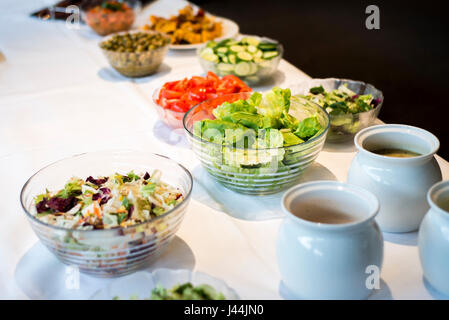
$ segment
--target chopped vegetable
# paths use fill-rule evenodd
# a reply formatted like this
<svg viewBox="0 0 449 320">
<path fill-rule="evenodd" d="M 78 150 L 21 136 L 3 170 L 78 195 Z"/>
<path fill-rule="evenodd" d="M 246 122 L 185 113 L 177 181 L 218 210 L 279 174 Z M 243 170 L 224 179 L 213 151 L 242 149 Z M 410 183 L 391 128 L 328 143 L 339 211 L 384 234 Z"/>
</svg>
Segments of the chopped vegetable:
<svg viewBox="0 0 449 320">
<path fill-rule="evenodd" d="M 343 84 L 337 89 L 327 93 L 321 85 L 310 89 L 309 94 L 301 96 L 304 98 L 314 102 L 321 106 L 331 115 L 335 115 L 354 114 L 371 110 L 378 105 L 380 101 L 375 100 L 371 94 L 363 95 L 359 95 L 348 88 L 347 84 Z"/>
<path fill-rule="evenodd" d="M 222 293 L 218 292 L 212 287 L 210 285 L 204 284 L 196 286 L 190 283 L 185 283 L 183 284 L 174 286 L 174 287 L 168 290 L 165 288 L 159 285 L 152 291 L 151 296 L 151 300 L 225 300 L 226 298 Z"/>
<path fill-rule="evenodd" d="M 84 180 L 77 178 L 71 178 L 61 190 L 53 193 L 48 191 L 35 197 L 36 217 L 46 223 L 72 229 L 106 229 L 118 227 L 128 227 L 160 215 L 173 208 L 185 199 L 183 195 L 176 189 L 159 180 L 160 172 L 156 170 L 151 176 L 147 173 L 139 175 L 132 171 L 125 175 L 116 173 L 108 177 L 100 177 L 94 178 L 90 176 Z"/>
<path fill-rule="evenodd" d="M 274 42 L 262 41 L 258 38 L 254 37 L 245 37 L 238 41 L 231 38 L 223 40 L 219 42 L 211 41 L 199 53 L 201 59 L 215 64 L 216 72 L 221 75 L 233 74 L 251 82 L 251 77 L 255 80 L 259 78 L 258 76 L 271 72 L 273 68 L 271 61 L 276 57 L 280 56 L 279 44 Z"/>
<path fill-rule="evenodd" d="M 245 83 L 236 77 L 231 75 L 220 78 L 215 74 L 209 71 L 206 77 L 194 76 L 189 79 L 186 78 L 182 80 L 165 83 L 162 87 L 156 100 L 156 103 L 160 106 L 172 110 L 172 111 L 184 113 L 197 104 L 207 100 L 212 99 L 227 94 L 243 92 L 249 92 L 252 90 Z"/>
</svg>

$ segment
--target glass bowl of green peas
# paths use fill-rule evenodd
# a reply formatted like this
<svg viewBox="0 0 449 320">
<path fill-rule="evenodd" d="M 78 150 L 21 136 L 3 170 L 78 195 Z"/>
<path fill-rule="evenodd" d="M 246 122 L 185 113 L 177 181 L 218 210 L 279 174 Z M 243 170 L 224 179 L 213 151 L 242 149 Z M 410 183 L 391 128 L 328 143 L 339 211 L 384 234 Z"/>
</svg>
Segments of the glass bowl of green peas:
<svg viewBox="0 0 449 320">
<path fill-rule="evenodd" d="M 170 41 L 170 37 L 160 32 L 152 31 L 135 30 L 131 31 L 115 33 L 108 36 L 99 44 L 100 48 L 112 67 L 121 74 L 127 77 L 141 77 L 150 75 L 156 72 L 163 60 L 169 48 Z"/>
</svg>

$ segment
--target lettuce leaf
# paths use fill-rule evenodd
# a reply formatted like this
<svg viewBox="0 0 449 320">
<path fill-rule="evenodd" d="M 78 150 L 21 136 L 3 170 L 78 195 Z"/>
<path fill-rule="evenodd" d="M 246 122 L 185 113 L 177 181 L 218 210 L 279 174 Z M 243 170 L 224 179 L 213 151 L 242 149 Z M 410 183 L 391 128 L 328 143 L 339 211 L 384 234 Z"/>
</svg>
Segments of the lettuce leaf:
<svg viewBox="0 0 449 320">
<path fill-rule="evenodd" d="M 237 112 L 245 112 L 251 114 L 257 114 L 257 109 L 256 109 L 254 104 L 252 104 L 252 100 L 238 100 L 232 103 L 226 102 L 225 102 L 213 110 L 213 114 L 216 118 L 220 120 L 224 120 L 228 117 Z"/>
<path fill-rule="evenodd" d="M 310 117 L 306 118 L 299 123 L 298 127 L 294 133 L 297 136 L 302 139 L 306 140 L 312 137 L 318 133 L 322 128 L 317 117 L 313 116 L 314 117 Z"/>
<path fill-rule="evenodd" d="M 276 118 L 280 118 L 284 112 L 288 113 L 290 105 L 290 101 L 291 93 L 290 89 L 282 89 L 278 87 L 274 87 L 270 92 L 265 93 L 261 102 L 258 108 L 259 113 L 267 117 Z"/>
<path fill-rule="evenodd" d="M 299 144 L 304 142 L 304 141 L 292 132 L 290 130 L 286 131 L 283 130 L 282 133 L 284 144 L 284 146 L 289 146 Z"/>
</svg>

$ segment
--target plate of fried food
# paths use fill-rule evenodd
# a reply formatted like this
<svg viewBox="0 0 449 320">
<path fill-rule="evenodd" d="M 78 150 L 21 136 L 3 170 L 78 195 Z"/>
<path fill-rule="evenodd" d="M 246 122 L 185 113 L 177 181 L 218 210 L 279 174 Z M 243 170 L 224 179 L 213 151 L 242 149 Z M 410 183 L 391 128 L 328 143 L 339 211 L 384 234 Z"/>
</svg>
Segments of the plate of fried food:
<svg viewBox="0 0 449 320">
<path fill-rule="evenodd" d="M 182 50 L 189 49 L 196 49 L 200 47 L 205 43 L 211 40 L 219 40 L 234 37 L 239 33 L 239 28 L 236 23 L 228 19 L 210 15 L 200 8 L 196 10 L 190 5 L 179 10 L 178 15 L 173 15 L 169 18 L 151 15 L 150 18 L 150 24 L 143 26 L 143 30 L 153 30 L 168 34 L 171 38 L 171 42 L 170 49 Z"/>
</svg>

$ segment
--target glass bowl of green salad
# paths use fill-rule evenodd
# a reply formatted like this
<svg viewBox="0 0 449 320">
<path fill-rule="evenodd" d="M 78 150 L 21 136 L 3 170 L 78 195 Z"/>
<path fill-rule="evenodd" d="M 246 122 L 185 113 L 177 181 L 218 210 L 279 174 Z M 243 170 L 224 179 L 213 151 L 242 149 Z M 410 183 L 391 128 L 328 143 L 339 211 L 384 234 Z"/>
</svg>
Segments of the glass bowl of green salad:
<svg viewBox="0 0 449 320">
<path fill-rule="evenodd" d="M 187 209 L 192 188 L 192 178 L 188 170 L 169 158 L 147 152 L 119 150 L 87 153 L 60 160 L 40 170 L 27 181 L 22 190 L 20 199 L 23 208 L 33 230 L 44 245 L 63 263 L 78 268 L 80 272 L 99 277 L 112 277 L 125 275 L 145 266 L 152 262 L 165 250 L 179 228 Z"/>
<path fill-rule="evenodd" d="M 231 38 L 225 39 L 218 42 L 214 41 L 210 41 L 204 46 L 197 51 L 200 63 L 205 71 L 211 71 L 221 76 L 234 75 L 251 85 L 256 85 L 268 78 L 276 71 L 283 54 L 283 46 L 276 41 L 268 38 L 253 36 L 244 36 L 235 39 Z"/>
<path fill-rule="evenodd" d="M 302 98 L 302 102 L 307 105 L 310 102 L 318 104 L 328 112 L 330 117 L 330 129 L 327 137 L 327 141 L 337 143 L 352 140 L 356 133 L 373 124 L 377 117 L 383 104 L 384 98 L 383 93 L 372 85 L 359 81 L 331 78 L 325 79 L 314 79 L 300 83 L 292 87 L 292 91 Z"/>
<path fill-rule="evenodd" d="M 228 188 L 240 193 L 258 195 L 274 193 L 293 185 L 304 170 L 313 163 L 323 146 L 329 126 L 329 115 L 318 105 L 310 102 L 306 105 L 301 102 L 299 97 L 291 96 L 290 89 L 283 89 L 276 87 L 262 95 L 258 92 L 232 94 L 209 100 L 199 104 L 188 111 L 184 117 L 183 124 L 192 148 L 204 167 L 213 178 Z"/>
</svg>

